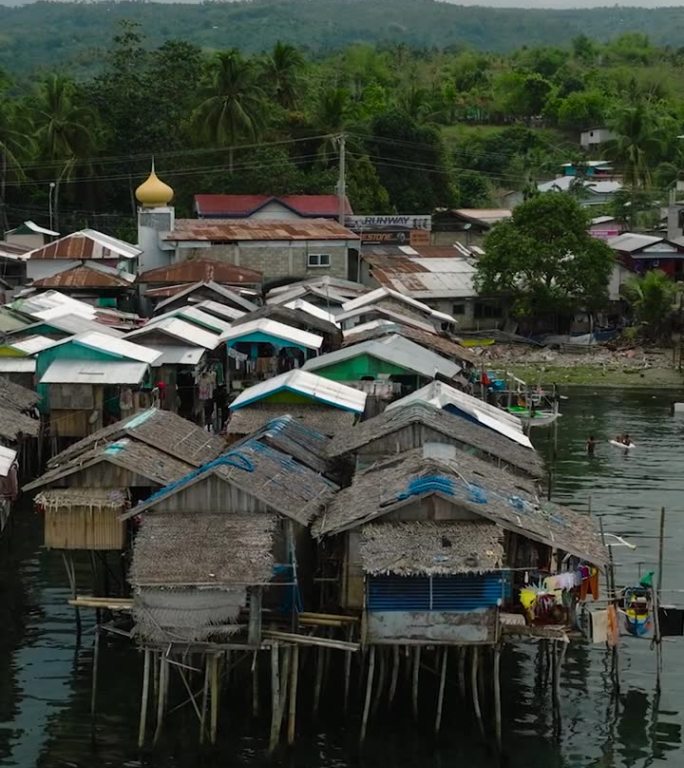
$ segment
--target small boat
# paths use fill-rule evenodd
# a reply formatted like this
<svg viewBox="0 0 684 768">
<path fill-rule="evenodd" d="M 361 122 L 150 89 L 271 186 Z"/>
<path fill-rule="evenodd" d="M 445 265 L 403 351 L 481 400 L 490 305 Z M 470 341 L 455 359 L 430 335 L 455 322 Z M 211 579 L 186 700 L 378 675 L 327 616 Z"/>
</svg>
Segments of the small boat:
<svg viewBox="0 0 684 768">
<path fill-rule="evenodd" d="M 628 633 L 638 637 L 642 637 L 650 635 L 653 629 L 653 617 L 651 591 L 648 587 L 638 586 L 637 587 L 627 588 L 624 591 L 624 606 L 625 628 Z"/>
<path fill-rule="evenodd" d="M 630 444 L 626 444 L 622 442 L 615 440 L 609 440 L 610 444 L 621 449 L 626 450 L 630 450 L 635 448 L 635 443 L 631 442 Z"/>
<path fill-rule="evenodd" d="M 511 406 L 507 409 L 510 414 L 517 416 L 522 421 L 525 426 L 534 427 L 548 426 L 558 419 L 561 414 L 556 411 L 533 411 L 532 414 L 526 406 Z"/>
</svg>

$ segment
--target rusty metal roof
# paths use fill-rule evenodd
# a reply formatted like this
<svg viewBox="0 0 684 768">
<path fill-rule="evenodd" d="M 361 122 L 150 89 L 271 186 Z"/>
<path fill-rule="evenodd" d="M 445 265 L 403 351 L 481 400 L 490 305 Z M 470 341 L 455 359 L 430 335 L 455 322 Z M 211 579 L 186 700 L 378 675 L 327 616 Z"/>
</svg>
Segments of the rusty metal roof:
<svg viewBox="0 0 684 768">
<path fill-rule="evenodd" d="M 98 269 L 86 264 L 81 264 L 48 277 L 32 281 L 32 287 L 45 288 L 75 288 L 124 289 L 131 288 L 135 276 L 118 273 L 114 270 L 108 270 Z"/>
<path fill-rule="evenodd" d="M 323 219 L 305 219 L 294 221 L 251 219 L 178 219 L 175 223 L 175 229 L 164 238 L 168 241 L 200 241 L 223 242 L 257 241 L 351 240 L 358 240 L 359 236 L 337 222 Z"/>
<path fill-rule="evenodd" d="M 178 286 L 182 284 L 206 282 L 214 282 L 222 284 L 237 285 L 247 284 L 256 285 L 262 283 L 262 272 L 238 266 L 223 260 L 202 257 L 198 257 L 181 262 L 149 270 L 140 274 L 138 280 L 143 283 L 163 284 L 173 286 Z"/>
<path fill-rule="evenodd" d="M 235 217 L 240 218 L 250 216 L 271 203 L 276 203 L 303 217 L 337 217 L 339 213 L 340 200 L 337 195 L 290 195 L 280 196 L 258 195 L 220 194 L 197 194 L 195 198 L 195 208 L 199 217 Z M 347 198 L 345 198 L 344 214 L 350 216 L 353 212 Z"/>
</svg>

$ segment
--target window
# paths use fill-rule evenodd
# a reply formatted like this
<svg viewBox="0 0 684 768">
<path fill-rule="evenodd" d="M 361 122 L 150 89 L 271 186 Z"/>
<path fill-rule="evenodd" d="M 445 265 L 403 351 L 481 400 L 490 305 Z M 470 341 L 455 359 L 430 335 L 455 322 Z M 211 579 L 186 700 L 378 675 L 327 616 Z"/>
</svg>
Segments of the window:
<svg viewBox="0 0 684 768">
<path fill-rule="evenodd" d="M 463 303 L 459 303 L 457 304 L 453 304 L 452 307 L 452 315 L 456 316 L 457 315 L 461 315 L 465 314 L 465 304 Z"/>
<path fill-rule="evenodd" d="M 308 267 L 312 268 L 329 267 L 330 265 L 330 254 L 323 254 L 309 253 L 308 256 Z"/>
</svg>

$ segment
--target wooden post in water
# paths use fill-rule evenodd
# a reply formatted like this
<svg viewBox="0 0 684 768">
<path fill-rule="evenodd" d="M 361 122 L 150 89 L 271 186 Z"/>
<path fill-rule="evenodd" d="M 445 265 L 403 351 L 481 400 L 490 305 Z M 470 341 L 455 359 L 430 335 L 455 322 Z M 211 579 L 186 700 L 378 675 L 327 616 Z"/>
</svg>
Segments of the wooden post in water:
<svg viewBox="0 0 684 768">
<path fill-rule="evenodd" d="M 279 651 L 278 643 L 274 642 L 271 647 L 271 674 L 272 714 L 269 744 L 269 752 L 272 753 L 275 749 L 278 743 L 280 727 L 280 720 L 278 719 L 280 695 L 280 674 Z"/>
<path fill-rule="evenodd" d="M 62 557 L 66 572 L 72 599 L 75 600 L 77 596 L 77 588 L 74 563 L 72 555 L 67 556 L 66 552 L 62 551 Z M 77 645 L 80 645 L 82 633 L 82 625 L 79 607 L 75 607 L 76 633 Z"/>
<path fill-rule="evenodd" d="M 467 646 L 459 646 L 458 674 L 459 686 L 459 691 L 462 702 L 465 703 L 466 697 L 466 675 L 465 671 L 467 652 Z"/>
<path fill-rule="evenodd" d="M 385 648 L 381 647 L 378 650 L 380 663 L 379 670 L 378 683 L 376 687 L 376 692 L 373 703 L 372 712 L 373 716 L 376 716 L 380 703 L 382 697 L 382 693 L 385 685 L 386 671 L 386 659 Z"/>
<path fill-rule="evenodd" d="M 166 682 L 168 672 L 167 667 L 167 663 L 163 652 L 160 652 L 159 667 L 159 681 L 157 693 L 157 719 L 155 731 L 153 739 L 153 745 L 157 743 L 162 731 L 165 705 L 165 693 L 167 689 Z"/>
<path fill-rule="evenodd" d="M 291 675 L 290 680 L 287 739 L 289 747 L 293 745 L 295 740 L 296 726 L 296 712 L 298 684 L 299 662 L 299 646 L 295 644 L 292 650 Z"/>
<path fill-rule="evenodd" d="M 473 705 L 474 711 L 482 737 L 485 735 L 484 726 L 479 700 L 478 687 L 478 665 L 479 649 L 477 645 L 474 645 L 472 650 L 471 682 Z"/>
<path fill-rule="evenodd" d="M 208 703 L 210 679 L 210 668 L 209 657 L 207 654 L 204 658 L 205 673 L 203 685 L 201 711 L 200 724 L 200 746 L 204 743 L 206 728 L 205 728 Z"/>
<path fill-rule="evenodd" d="M 393 703 L 396 691 L 398 680 L 400 661 L 399 645 L 393 645 L 393 658 L 391 678 L 388 699 L 388 706 L 391 707 Z"/>
<path fill-rule="evenodd" d="M 366 688 L 362 721 L 360 736 L 360 742 L 363 743 L 366 737 L 368 718 L 370 710 L 375 662 L 375 657 L 376 647 L 372 645 L 369 652 L 369 658 Z"/>
<path fill-rule="evenodd" d="M 346 713 L 348 710 L 349 696 L 351 675 L 352 659 L 352 652 L 350 651 L 345 652 L 344 673 L 344 709 Z M 350 623 L 347 629 L 347 641 L 351 643 L 353 636 L 353 625 Z"/>
<path fill-rule="evenodd" d="M 442 650 L 442 655 L 440 677 L 435 724 L 435 735 L 438 735 L 440 730 L 441 725 L 443 705 L 446 677 L 448 657 L 448 652 L 449 648 L 445 645 Z"/>
<path fill-rule="evenodd" d="M 144 744 L 146 728 L 149 690 L 150 676 L 150 665 L 151 651 L 145 648 L 144 654 L 143 675 L 143 684 L 141 698 L 141 706 L 138 739 L 138 747 L 142 748 Z"/>
<path fill-rule="evenodd" d="M 96 698 L 97 692 L 98 670 L 100 637 L 100 629 L 99 625 L 96 625 L 95 630 L 92 673 L 91 700 L 90 706 L 91 718 L 94 719 L 96 708 Z"/>
<path fill-rule="evenodd" d="M 318 717 L 321 690 L 322 686 L 324 669 L 324 650 L 321 646 L 315 649 L 316 657 L 316 671 L 314 687 L 313 709 L 313 717 L 316 718 Z"/>
<path fill-rule="evenodd" d="M 211 691 L 210 730 L 210 738 L 212 746 L 216 743 L 218 719 L 219 701 L 219 685 L 218 662 L 218 654 L 213 654 L 210 659 L 211 667 L 211 679 L 210 683 Z"/>
<path fill-rule="evenodd" d="M 418 719 L 418 706 L 419 684 L 420 663 L 421 657 L 421 646 L 416 644 L 414 651 L 412 682 L 412 706 L 414 719 Z"/>
<path fill-rule="evenodd" d="M 252 671 L 252 716 L 255 718 L 259 716 L 260 703 L 259 700 L 259 669 L 258 665 L 259 653 L 256 649 L 253 656 Z"/>
<path fill-rule="evenodd" d="M 659 530 L 659 540 L 658 571 L 655 591 L 654 620 L 655 635 L 656 657 L 656 689 L 659 693 L 661 689 L 662 657 L 662 638 L 659 612 L 661 601 L 663 567 L 664 545 L 665 508 L 661 507 Z"/>
<path fill-rule="evenodd" d="M 501 646 L 498 642 L 494 648 L 493 669 L 494 704 L 495 724 L 495 728 L 497 747 L 500 751 L 502 744 L 502 723 L 501 700 L 500 660 L 501 656 Z"/>
</svg>

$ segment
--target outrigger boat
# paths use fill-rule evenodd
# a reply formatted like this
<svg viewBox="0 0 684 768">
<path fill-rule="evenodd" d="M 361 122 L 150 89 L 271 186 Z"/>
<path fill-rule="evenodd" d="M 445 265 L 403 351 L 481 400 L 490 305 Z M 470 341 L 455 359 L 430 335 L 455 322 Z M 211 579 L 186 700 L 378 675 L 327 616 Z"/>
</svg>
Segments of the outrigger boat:
<svg viewBox="0 0 684 768">
<path fill-rule="evenodd" d="M 555 388 L 552 393 L 545 392 L 540 385 L 533 389 L 524 381 L 507 372 L 503 376 L 496 372 L 487 372 L 489 384 L 497 399 L 499 407 L 503 410 L 519 419 L 525 428 L 549 426 L 555 422 L 560 416 Z"/>
<path fill-rule="evenodd" d="M 649 636 L 653 630 L 653 605 L 651 588 L 640 585 L 635 587 L 625 588 L 624 593 L 624 610 L 625 628 L 628 633 L 638 637 Z"/>
</svg>

